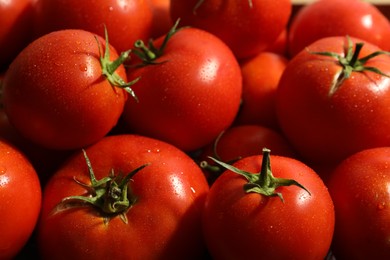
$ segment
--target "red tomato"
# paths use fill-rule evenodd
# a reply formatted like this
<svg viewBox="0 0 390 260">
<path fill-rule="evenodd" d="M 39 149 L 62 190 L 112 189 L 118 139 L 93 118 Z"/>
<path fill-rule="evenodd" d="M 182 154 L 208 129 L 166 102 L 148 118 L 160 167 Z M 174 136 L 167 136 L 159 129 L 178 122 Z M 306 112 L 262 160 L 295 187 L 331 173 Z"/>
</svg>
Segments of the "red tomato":
<svg viewBox="0 0 390 260">
<path fill-rule="evenodd" d="M 170 0 L 150 0 L 151 2 L 153 13 L 153 17 L 151 29 L 151 38 L 155 39 L 168 33 L 174 24 L 171 18 L 170 13 Z"/>
<path fill-rule="evenodd" d="M 246 172 L 241 174 L 231 171 L 231 167 L 218 178 L 211 187 L 206 200 L 203 217 L 203 231 L 205 235 L 205 240 L 213 259 L 324 259 L 330 247 L 332 239 L 334 224 L 334 210 L 331 198 L 325 185 L 316 173 L 310 168 L 301 162 L 291 158 L 278 156 L 270 156 L 268 151 L 262 155 L 246 157 L 233 164 L 236 169 Z M 282 186 L 277 185 L 274 181 L 279 182 Z"/>
<path fill-rule="evenodd" d="M 349 35 L 349 36 L 362 39 L 375 45 L 384 50 L 390 51 L 390 23 L 387 17 L 375 6 L 367 1 L 357 0 L 323 0 L 321 1 L 315 1 L 308 5 L 302 7 L 292 18 L 289 29 L 288 42 L 288 50 L 290 58 L 294 56 L 308 45 L 319 39 L 332 36 L 342 36 Z"/>
<path fill-rule="evenodd" d="M 20 150 L 16 148 L 7 141 L 0 139 L 0 197 L 1 201 L 0 206 L 0 224 L 1 228 L 0 243 L 0 259 L 13 259 L 22 249 L 26 244 L 32 234 L 38 219 L 41 205 L 41 186 L 35 170 L 29 161 Z"/>
<path fill-rule="evenodd" d="M 389 242 L 390 234 L 390 171 L 389 167 L 390 155 L 390 147 L 380 147 L 360 151 L 350 156 L 340 163 L 331 175 L 328 184 L 329 191 L 333 199 L 335 208 L 336 217 L 335 230 L 332 250 L 337 260 L 352 259 L 390 259 L 390 246 Z"/>
<path fill-rule="evenodd" d="M 223 1 L 219 0 L 189 0 L 185 1 L 181 0 L 171 0 L 170 11 L 171 9 L 171 16 L 174 21 L 179 18 L 182 19 L 183 25 L 188 25 L 203 29 L 214 34 L 220 38 L 230 47 L 238 59 L 247 58 L 260 52 L 271 46 L 286 27 L 291 15 L 292 5 L 290 0 L 246 0 L 242 1 L 232 0 Z"/>
<path fill-rule="evenodd" d="M 35 13 L 36 21 L 35 28 L 37 36 L 41 36 L 49 32 L 65 29 L 81 29 L 92 32 L 104 37 L 104 25 L 110 33 L 110 41 L 117 51 L 120 52 L 133 48 L 134 42 L 139 39 L 147 40 L 150 36 L 151 30 L 153 13 L 149 0 L 107 0 L 103 1 L 95 0 L 82 1 L 78 0 L 37 0 Z"/>
<path fill-rule="evenodd" d="M 186 27 L 178 30 L 171 36 L 162 50 L 156 51 L 161 54 L 151 62 L 155 63 L 137 68 L 128 70 L 128 78 L 141 78 L 132 88 L 138 97 L 138 102 L 128 99 L 123 114 L 124 122 L 132 132 L 153 137 L 170 143 L 185 151 L 195 150 L 214 140 L 219 133 L 231 125 L 237 113 L 240 102 L 242 87 L 242 79 L 239 65 L 230 49 L 217 37 L 203 30 Z M 155 48 L 160 49 L 165 36 L 154 41 Z"/>
<path fill-rule="evenodd" d="M 206 252 L 201 230 L 201 215 L 208 189 L 208 185 L 200 169 L 189 156 L 173 146 L 155 139 L 133 135 L 117 135 L 108 137 L 85 149 L 85 152 L 97 182 L 94 186 L 98 193 L 94 193 L 88 167 L 83 153 L 77 153 L 56 172 L 45 187 L 41 217 L 37 230 L 39 247 L 43 259 L 198 259 Z M 73 199 L 61 204 L 62 199 L 72 196 L 82 196 L 87 199 L 99 195 L 95 205 Z M 127 175 L 137 169 L 136 175 Z M 125 176 L 132 178 L 124 181 Z"/>
<path fill-rule="evenodd" d="M 6 1 L 0 1 L 0 71 L 4 71 L 21 50 L 32 40 L 32 23 L 33 19 L 32 0 L 8 0 Z"/>
<path fill-rule="evenodd" d="M 379 51 L 378 47 L 360 40 L 338 36 L 325 38 L 317 41 L 293 58 L 286 67 L 279 83 L 276 101 L 277 113 L 281 128 L 286 137 L 303 157 L 308 164 L 321 164 L 326 165 L 338 163 L 349 155 L 366 148 L 390 145 L 390 120 L 383 120 L 390 117 L 390 81 L 388 77 L 372 71 L 370 67 L 375 68 L 390 76 L 390 56 L 382 53 L 365 61 L 363 57 Z M 332 57 L 318 54 L 314 52 L 330 52 L 336 55 Z M 355 49 L 356 43 L 364 43 L 360 50 Z M 352 73 L 347 74 L 350 68 Z M 362 44 L 358 44 L 359 49 Z"/>
<path fill-rule="evenodd" d="M 240 125 L 238 126 L 233 126 L 224 131 L 216 140 L 203 148 L 199 157 L 200 165 L 203 169 L 210 183 L 211 183 L 221 174 L 223 170 L 215 165 L 212 160 L 208 158 L 209 156 L 217 158 L 224 162 L 232 162 L 248 156 L 261 154 L 263 148 L 267 148 L 272 150 L 273 154 L 291 157 L 297 156 L 291 146 L 284 137 L 273 129 L 258 125 Z"/>
<path fill-rule="evenodd" d="M 86 31 L 77 29 L 56 31 L 41 37 L 25 48 L 12 63 L 5 76 L 3 87 L 3 100 L 6 113 L 11 123 L 23 136 L 44 147 L 54 149 L 76 149 L 95 142 L 107 134 L 116 123 L 122 112 L 127 96 L 126 90 L 115 86 L 124 87 L 127 79 L 124 66 L 120 64 L 117 70 L 111 61 L 119 59 L 115 49 L 110 46 L 104 57 L 100 53 L 100 49 L 105 49 L 106 44 L 104 39 Z"/>
<path fill-rule="evenodd" d="M 289 28 L 287 26 L 280 34 L 276 40 L 274 41 L 275 42 L 263 51 L 267 52 L 271 52 L 276 53 L 285 57 L 287 57 L 287 40 L 288 32 Z"/>
<path fill-rule="evenodd" d="M 277 89 L 279 81 L 284 70 L 287 65 L 288 61 L 283 55 L 270 52 L 262 52 L 252 58 L 247 60 L 241 64 L 241 69 L 243 81 L 242 100 L 239 112 L 235 120 L 235 124 L 256 124 L 265 126 L 277 130 L 279 130 L 278 120 L 276 114 L 275 102 Z"/>
</svg>

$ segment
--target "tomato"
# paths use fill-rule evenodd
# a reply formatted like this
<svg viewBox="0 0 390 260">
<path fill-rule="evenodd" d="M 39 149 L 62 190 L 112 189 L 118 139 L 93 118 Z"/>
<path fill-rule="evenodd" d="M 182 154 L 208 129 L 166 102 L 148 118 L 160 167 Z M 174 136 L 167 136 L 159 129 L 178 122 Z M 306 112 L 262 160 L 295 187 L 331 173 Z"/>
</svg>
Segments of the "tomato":
<svg viewBox="0 0 390 260">
<path fill-rule="evenodd" d="M 35 17 L 35 35 L 41 36 L 49 32 L 65 29 L 81 29 L 92 32 L 104 37 L 104 26 L 110 33 L 110 42 L 118 52 L 125 51 L 132 48 L 135 41 L 139 39 L 147 40 L 150 37 L 153 15 L 152 9 L 149 0 L 107 0 L 103 1 L 93 0 L 86 1 L 72 0 L 36 0 Z"/>
<path fill-rule="evenodd" d="M 336 258 L 341 260 L 346 259 L 390 259 L 390 246 L 389 242 L 390 232 L 390 208 L 389 204 L 390 198 L 390 172 L 389 168 L 390 152 L 390 147 L 379 147 L 360 151 L 350 156 L 341 162 L 332 173 L 329 178 L 328 187 L 334 202 L 336 217 L 334 238 L 332 249 Z"/>
<path fill-rule="evenodd" d="M 292 59 L 286 67 L 280 80 L 277 92 L 276 105 L 277 114 L 283 133 L 308 164 L 325 165 L 336 164 L 348 156 L 363 149 L 381 146 L 386 146 L 390 144 L 390 121 L 384 119 L 390 117 L 390 84 L 389 77 L 383 74 L 390 75 L 390 56 L 381 52 L 379 48 L 371 44 L 355 38 L 336 36 L 321 39 L 308 46 L 308 49 L 301 52 Z M 374 68 L 380 71 L 375 72 Z"/>
<path fill-rule="evenodd" d="M 0 259 L 13 259 L 22 249 L 26 244 L 32 234 L 37 222 L 41 205 L 41 186 L 36 172 L 30 162 L 21 151 L 12 145 L 7 141 L 1 138 L 0 141 L 0 196 L 1 200 L 0 207 L 0 222 L 1 228 L 0 245 Z"/>
<path fill-rule="evenodd" d="M 289 27 L 286 27 L 280 34 L 276 40 L 275 39 L 274 43 L 264 50 L 264 52 L 272 52 L 283 56 L 287 58 L 287 39 L 288 35 Z"/>
<path fill-rule="evenodd" d="M 155 39 L 166 34 L 172 27 L 174 24 L 171 18 L 170 13 L 170 0 L 150 0 L 151 2 L 153 13 L 153 17 L 151 29 L 151 38 Z"/>
<path fill-rule="evenodd" d="M 238 59 L 247 58 L 260 52 L 271 46 L 286 27 L 290 18 L 292 8 L 292 4 L 290 0 L 249 0 L 240 1 L 234 0 L 223 1 L 219 0 L 189 0 L 185 1 L 181 0 L 171 0 L 170 8 L 172 20 L 181 19 L 184 26 L 188 25 L 205 30 L 214 34 L 224 41 L 232 50 Z"/>
<path fill-rule="evenodd" d="M 31 30 L 32 32 L 33 10 L 33 0 L 9 0 L 7 1 L 0 1 L 0 71 L 4 71 L 21 50 L 32 40 Z"/>
<path fill-rule="evenodd" d="M 206 199 L 203 217 L 203 230 L 207 246 L 213 259 L 324 259 L 329 249 L 332 240 L 334 224 L 334 210 L 332 200 L 326 187 L 317 174 L 310 168 L 300 161 L 287 157 L 271 155 L 268 149 L 264 149 L 264 154 L 246 157 L 234 163 L 233 167 L 223 164 L 228 169 L 212 184 Z"/>
<path fill-rule="evenodd" d="M 93 145 L 85 149 L 85 157 L 81 151 L 77 153 L 53 175 L 44 189 L 41 217 L 37 230 L 38 242 L 42 259 L 200 259 L 205 250 L 201 229 L 201 215 L 205 199 L 209 188 L 201 170 L 189 156 L 174 146 L 158 140 L 136 135 L 116 135 L 106 137 Z M 86 200 L 96 195 L 96 205 L 69 196 L 81 196 Z M 90 175 L 92 170 L 96 179 L 94 183 Z M 87 167 L 86 158 L 91 164 Z"/>
<path fill-rule="evenodd" d="M 193 151 L 214 140 L 219 133 L 231 125 L 237 113 L 241 99 L 242 81 L 240 67 L 232 52 L 222 41 L 212 34 L 200 29 L 185 27 L 177 29 L 178 21 L 169 33 L 156 40 L 153 44 L 159 55 L 143 66 L 128 70 L 127 78 L 141 78 L 138 82 L 132 87 L 139 101 L 128 99 L 123 114 L 123 119 L 128 129 L 132 132 L 156 138 L 170 143 L 185 151 Z"/>
<path fill-rule="evenodd" d="M 287 58 L 279 54 L 268 52 L 262 52 L 245 61 L 241 64 L 241 68 L 243 83 L 242 100 L 239 112 L 235 120 L 235 124 L 256 124 L 265 126 L 277 130 L 279 130 L 278 120 L 276 114 L 275 102 L 277 89 L 280 78 L 288 62 Z"/>
<path fill-rule="evenodd" d="M 101 38 L 90 32 L 76 29 L 72 30 L 62 30 L 47 34 L 34 41 L 22 51 L 12 63 L 5 76 L 3 84 L 3 98 L 4 108 L 11 123 L 24 137 L 44 147 L 52 149 L 76 149 L 95 142 L 107 134 L 117 122 L 123 110 L 127 95 L 128 85 L 124 66 L 119 62 L 125 55 L 118 56 L 116 50 Z M 104 56 L 99 52 L 106 48 L 103 46 L 107 46 Z"/>
<path fill-rule="evenodd" d="M 373 44 L 384 50 L 390 51 L 390 21 L 376 6 L 369 2 L 360 0 L 323 0 L 321 1 L 316 1 L 301 8 L 292 18 L 290 23 L 288 39 L 288 52 L 290 57 L 294 56 L 300 51 L 313 42 L 322 38 L 333 36 L 343 36 L 347 35 L 364 40 Z"/>
<path fill-rule="evenodd" d="M 211 183 L 222 173 L 223 169 L 214 164 L 212 160 L 207 157 L 212 156 L 224 162 L 232 162 L 248 156 L 261 154 L 262 149 L 266 147 L 272 150 L 273 154 L 291 157 L 295 157 L 296 153 L 284 137 L 278 132 L 270 128 L 259 125 L 240 125 L 236 126 L 232 126 L 222 132 L 215 141 L 203 147 L 198 159 L 210 183 Z"/>
</svg>

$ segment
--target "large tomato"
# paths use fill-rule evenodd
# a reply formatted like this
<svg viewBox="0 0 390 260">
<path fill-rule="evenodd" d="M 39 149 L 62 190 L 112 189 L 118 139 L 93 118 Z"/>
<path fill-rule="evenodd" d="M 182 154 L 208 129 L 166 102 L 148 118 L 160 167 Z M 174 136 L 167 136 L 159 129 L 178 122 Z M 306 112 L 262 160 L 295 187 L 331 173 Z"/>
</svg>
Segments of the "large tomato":
<svg viewBox="0 0 390 260">
<path fill-rule="evenodd" d="M 36 143 L 48 148 L 59 149 L 76 149 L 95 142 L 107 134 L 117 122 L 122 112 L 127 96 L 128 83 L 124 83 L 127 79 L 124 66 L 119 61 L 127 56 L 123 54 L 119 58 L 115 49 L 100 37 L 90 32 L 75 29 L 73 30 L 62 30 L 47 34 L 39 38 L 26 47 L 16 58 L 12 63 L 6 73 L 3 84 L 3 104 L 8 117 L 11 123 L 22 135 Z"/>
<path fill-rule="evenodd" d="M 231 125 L 237 113 L 241 99 L 242 81 L 240 67 L 232 52 L 222 41 L 212 34 L 200 29 L 186 27 L 177 29 L 177 22 L 169 33 L 153 42 L 155 57 L 149 60 L 150 64 L 128 70 L 128 78 L 141 78 L 138 82 L 132 87 L 139 101 L 128 99 L 123 114 L 123 118 L 125 123 L 131 131 L 163 140 L 173 144 L 179 148 L 188 151 L 196 150 L 210 142 L 222 131 Z M 151 58 L 149 51 L 146 58 Z"/>
<path fill-rule="evenodd" d="M 6 1 L 0 1 L 0 71 L 4 71 L 21 50 L 32 40 L 32 34 L 33 8 L 33 0 L 8 0 Z"/>
<path fill-rule="evenodd" d="M 366 148 L 390 145 L 390 121 L 385 119 L 390 118 L 390 77 L 383 74 L 390 75 L 390 56 L 383 52 L 377 47 L 360 39 L 338 36 L 321 39 L 308 46 L 307 50 L 302 51 L 291 60 L 284 71 L 278 86 L 276 102 L 277 115 L 282 129 L 285 135 L 296 149 L 305 159 L 307 163 L 328 165 L 337 163 L 351 154 Z"/>
<path fill-rule="evenodd" d="M 321 0 L 302 7 L 292 18 L 288 35 L 288 48 L 289 56 L 292 57 L 307 46 L 315 41 L 325 37 L 350 35 L 348 36 L 359 38 L 378 46 L 379 48 L 390 51 L 390 22 L 386 16 L 375 6 L 367 1 L 357 0 Z"/>
<path fill-rule="evenodd" d="M 270 156 L 269 149 L 264 149 L 264 154 L 246 157 L 238 161 L 231 166 L 223 164 L 228 169 L 212 185 L 207 196 L 203 217 L 203 229 L 206 243 L 213 259 L 311 259 L 316 260 L 325 258 L 330 248 L 333 234 L 334 222 L 334 210 L 332 200 L 326 187 L 317 174 L 310 168 L 301 162 L 292 158 L 279 156 Z"/>
<path fill-rule="evenodd" d="M 147 40 L 150 36 L 153 16 L 152 9 L 149 0 L 107 0 L 103 1 L 95 0 L 82 1 L 78 0 L 36 0 L 35 9 L 35 22 L 34 27 L 36 36 L 41 36 L 49 32 L 65 29 L 81 29 L 92 32 L 104 37 L 104 27 L 106 27 L 110 33 L 110 42 L 118 52 L 125 51 L 132 48 L 135 41 L 139 39 Z"/>
<path fill-rule="evenodd" d="M 390 156 L 390 147 L 379 147 L 360 151 L 348 157 L 337 166 L 330 176 L 328 183 L 328 188 L 334 202 L 336 218 L 334 237 L 332 249 L 336 258 L 341 260 L 354 259 L 390 259 L 390 245 L 389 241 L 390 235 L 390 170 L 389 166 Z"/>
<path fill-rule="evenodd" d="M 41 207 L 41 187 L 37 173 L 30 162 L 20 150 L 16 148 L 7 141 L 2 138 L 0 140 L 0 224 L 1 228 L 0 243 L 0 259 L 13 259 L 21 250 L 25 246 L 33 232 L 36 225 Z"/>
<path fill-rule="evenodd" d="M 203 29 L 214 34 L 224 41 L 232 50 L 238 59 L 247 58 L 263 51 L 273 44 L 278 37 L 286 27 L 291 16 L 292 5 L 290 0 L 229 0 L 225 1 L 217 0 L 170 0 L 170 6 L 171 16 L 174 21 L 179 18 L 183 20 L 183 25 L 188 25 Z"/>
<path fill-rule="evenodd" d="M 77 153 L 53 175 L 45 187 L 40 221 L 37 229 L 39 248 L 43 259 L 190 259 L 201 259 L 206 250 L 201 233 L 201 214 L 209 187 L 201 170 L 189 156 L 172 145 L 157 140 L 135 135 L 117 135 L 106 137 L 85 150 L 85 155 L 81 152 Z"/>
</svg>

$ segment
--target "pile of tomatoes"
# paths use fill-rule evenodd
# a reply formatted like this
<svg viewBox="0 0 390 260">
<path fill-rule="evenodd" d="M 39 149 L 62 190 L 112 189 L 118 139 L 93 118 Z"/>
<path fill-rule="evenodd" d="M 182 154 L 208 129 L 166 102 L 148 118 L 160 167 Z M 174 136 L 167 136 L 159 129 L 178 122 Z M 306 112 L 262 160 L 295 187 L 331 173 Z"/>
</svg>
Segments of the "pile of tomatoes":
<svg viewBox="0 0 390 260">
<path fill-rule="evenodd" d="M 375 6 L 363 0 L 318 0 L 294 10 L 292 0 L 121 0 L 98 1 L 62 0 L 0 0 L 0 84 L 1 88 L 0 131 L 0 259 L 23 259 L 27 256 L 43 259 L 370 259 L 390 259 L 390 20 Z"/>
</svg>

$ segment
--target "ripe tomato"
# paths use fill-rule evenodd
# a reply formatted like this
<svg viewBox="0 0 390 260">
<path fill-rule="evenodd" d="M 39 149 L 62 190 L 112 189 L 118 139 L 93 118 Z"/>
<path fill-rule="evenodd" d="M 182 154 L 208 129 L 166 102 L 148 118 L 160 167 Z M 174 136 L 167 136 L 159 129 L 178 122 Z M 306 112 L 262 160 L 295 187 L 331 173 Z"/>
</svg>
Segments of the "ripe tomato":
<svg viewBox="0 0 390 260">
<path fill-rule="evenodd" d="M 386 16 L 375 6 L 367 1 L 357 0 L 324 0 L 320 1 L 315 1 L 308 5 L 302 7 L 292 18 L 289 29 L 288 40 L 288 51 L 291 58 L 307 46 L 315 41 L 325 37 L 336 36 L 342 36 L 349 35 L 349 36 L 362 39 L 375 45 L 384 50 L 390 51 L 390 22 Z"/>
<path fill-rule="evenodd" d="M 185 1 L 181 0 L 171 0 L 170 10 L 171 16 L 174 21 L 179 18 L 182 19 L 183 25 L 188 25 L 205 30 L 214 34 L 224 41 L 232 50 L 238 59 L 247 58 L 260 52 L 271 46 L 286 27 L 291 15 L 292 5 L 290 0 L 246 0 L 242 1 L 232 0 L 223 1 L 219 0 L 189 0 Z"/>
<path fill-rule="evenodd" d="M 174 24 L 171 18 L 170 13 L 170 0 L 150 0 L 152 7 L 153 14 L 153 18 L 151 28 L 151 38 L 155 39 L 166 34 L 172 27 Z"/>
<path fill-rule="evenodd" d="M 31 35 L 33 16 L 33 0 L 9 0 L 5 1 L 0 1 L 0 71 L 4 71 L 21 50 L 32 40 L 32 33 Z"/>
<path fill-rule="evenodd" d="M 36 36 L 41 36 L 49 32 L 65 29 L 81 29 L 92 32 L 104 37 L 104 26 L 110 33 L 110 42 L 118 52 L 125 51 L 132 48 L 135 41 L 139 39 L 149 40 L 151 30 L 153 13 L 149 0 L 107 0 L 103 1 L 95 0 L 82 1 L 76 0 L 36 0 L 35 21 Z"/>
<path fill-rule="evenodd" d="M 266 148 L 263 155 L 245 157 L 232 165 L 237 169 L 228 168 L 212 185 L 207 196 L 203 217 L 203 230 L 208 248 L 213 259 L 324 259 L 329 250 L 332 239 L 334 224 L 334 210 L 331 198 L 325 185 L 315 172 L 300 161 L 287 157 L 270 155 Z"/>
<path fill-rule="evenodd" d="M 332 249 L 336 258 L 341 260 L 348 259 L 390 259 L 390 246 L 389 242 L 390 234 L 390 171 L 389 167 L 390 155 L 390 147 L 380 147 L 360 151 L 350 156 L 339 164 L 330 176 L 328 184 L 329 191 L 333 199 L 335 208 L 336 217 L 334 238 Z"/>
<path fill-rule="evenodd" d="M 36 172 L 30 162 L 21 151 L 16 148 L 7 141 L 1 138 L 0 141 L 0 196 L 1 200 L 0 207 L 0 224 L 1 228 L 0 245 L 0 259 L 13 259 L 20 251 L 27 242 L 32 234 L 37 222 L 41 205 L 41 186 Z"/>
<path fill-rule="evenodd" d="M 285 69 L 278 86 L 276 102 L 277 115 L 284 134 L 308 164 L 325 165 L 336 164 L 351 154 L 366 148 L 390 145 L 390 120 L 383 120 L 390 117 L 390 82 L 389 77 L 370 69 L 375 68 L 390 76 L 390 56 L 382 53 L 378 47 L 358 39 L 335 36 L 321 39 L 308 46 L 308 50 L 302 51 L 291 60 Z M 315 52 L 330 52 L 331 57 Z M 363 58 L 374 53 L 379 54 L 368 59 Z"/>
<path fill-rule="evenodd" d="M 277 130 L 279 130 L 278 120 L 276 114 L 275 102 L 278 84 L 282 74 L 288 62 L 287 58 L 279 54 L 268 52 L 262 52 L 247 60 L 241 64 L 241 69 L 243 81 L 242 100 L 239 112 L 235 120 L 235 124 L 241 125 L 244 124 L 256 124 L 265 126 Z"/>
<path fill-rule="evenodd" d="M 259 125 L 239 125 L 230 127 L 221 133 L 215 141 L 203 147 L 201 153 L 198 158 L 200 164 L 210 183 L 211 183 L 222 173 L 223 169 L 214 164 L 212 160 L 208 158 L 210 156 L 216 158 L 221 161 L 230 163 L 248 156 L 261 154 L 262 149 L 265 148 L 271 149 L 275 155 L 279 155 L 291 157 L 295 157 L 296 156 L 295 152 L 285 138 L 275 130 Z"/>
<path fill-rule="evenodd" d="M 125 80 L 127 80 L 124 65 L 116 64 L 111 61 L 120 59 L 115 49 L 102 39 L 89 31 L 76 30 L 62 30 L 47 34 L 34 41 L 22 51 L 12 63 L 5 76 L 3 84 L 3 101 L 5 110 L 11 123 L 23 136 L 42 146 L 53 149 L 76 149 L 94 143 L 108 133 L 116 123 L 122 112 L 127 96 Z M 100 49 L 104 49 L 108 46 L 104 55 L 100 53 Z"/>
<path fill-rule="evenodd" d="M 191 158 L 179 149 L 161 141 L 137 135 L 117 135 L 106 137 L 84 150 L 90 164 L 88 168 L 83 152 L 77 153 L 54 174 L 45 187 L 40 221 L 37 229 L 38 243 L 43 259 L 198 259 L 206 252 L 201 230 L 201 214 L 209 187 L 201 170 Z M 96 205 L 75 199 L 69 199 L 70 196 L 81 196 L 86 200 L 96 197 Z M 96 179 L 95 194 L 91 180 L 91 168 Z M 134 175 L 127 175 L 134 171 L 139 171 Z M 60 203 L 64 198 L 68 198 L 65 202 Z"/>
<path fill-rule="evenodd" d="M 176 29 L 177 23 L 167 35 L 156 40 L 153 44 L 160 54 L 152 60 L 152 64 L 128 70 L 128 78 L 141 78 L 132 88 L 137 96 L 139 101 L 128 99 L 123 114 L 124 121 L 130 131 L 136 133 L 153 137 L 170 143 L 185 151 L 195 150 L 214 140 L 221 132 L 231 125 L 237 113 L 241 99 L 242 81 L 240 67 L 231 50 L 217 37 L 203 30 L 188 27 Z M 163 42 L 167 44 L 162 46 Z"/>
</svg>

